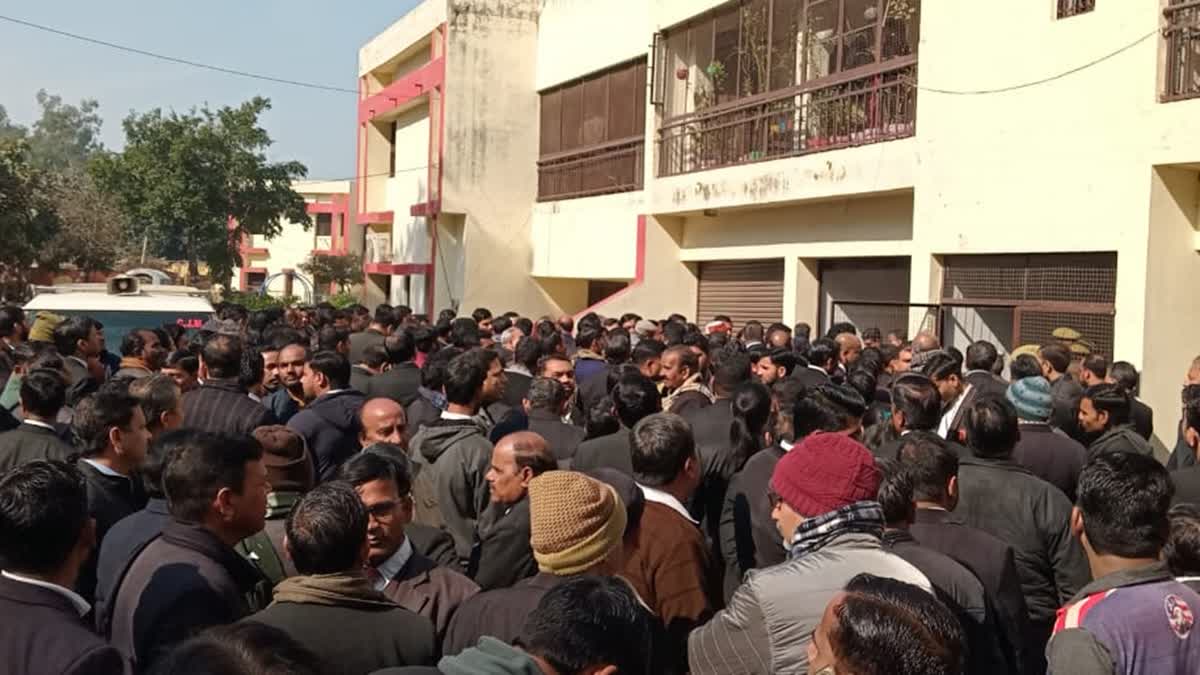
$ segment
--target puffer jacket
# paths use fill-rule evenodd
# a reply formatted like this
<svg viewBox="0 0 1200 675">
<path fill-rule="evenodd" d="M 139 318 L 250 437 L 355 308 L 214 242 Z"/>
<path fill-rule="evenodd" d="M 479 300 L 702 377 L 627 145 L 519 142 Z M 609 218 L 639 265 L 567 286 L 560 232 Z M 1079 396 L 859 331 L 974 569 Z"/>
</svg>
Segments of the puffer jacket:
<svg viewBox="0 0 1200 675">
<path fill-rule="evenodd" d="M 328 393 L 318 398 L 289 420 L 287 426 L 305 439 L 310 452 L 315 459 L 317 472 L 320 481 L 332 480 L 340 465 L 361 449 L 359 434 L 361 427 L 359 412 L 365 401 L 363 394 L 352 388 Z"/>
<path fill-rule="evenodd" d="M 1088 446 L 1088 459 L 1102 453 L 1119 451 L 1132 452 L 1148 456 L 1153 455 L 1153 450 L 1147 441 L 1139 435 L 1131 424 L 1124 424 L 1110 428 Z"/>
<path fill-rule="evenodd" d="M 419 473 L 429 473 L 435 486 L 439 509 L 444 521 L 443 526 L 454 538 L 456 552 L 460 560 L 469 560 L 477 521 L 490 502 L 490 489 L 485 477 L 490 465 L 492 445 L 483 426 L 476 420 L 451 420 L 441 419 L 424 426 L 412 439 L 410 449 L 411 457 Z"/>
<path fill-rule="evenodd" d="M 807 645 L 829 602 L 856 575 L 864 573 L 906 581 L 933 593 L 929 580 L 912 565 L 883 549 L 880 538 L 866 534 L 847 533 L 811 554 L 765 569 L 752 571 L 726 607 L 707 624 L 691 633 L 688 646 L 690 671 L 695 675 L 736 673 L 740 675 L 801 674 L 808 672 Z"/>
</svg>

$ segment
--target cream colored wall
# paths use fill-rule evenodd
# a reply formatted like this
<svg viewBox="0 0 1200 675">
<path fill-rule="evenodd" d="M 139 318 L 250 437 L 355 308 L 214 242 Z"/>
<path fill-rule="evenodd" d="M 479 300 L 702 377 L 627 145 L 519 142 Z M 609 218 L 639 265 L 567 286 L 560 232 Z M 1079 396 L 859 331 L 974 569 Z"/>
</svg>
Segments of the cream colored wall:
<svg viewBox="0 0 1200 675">
<path fill-rule="evenodd" d="M 649 4 L 646 0 L 609 0 L 586 2 L 575 0 L 544 0 L 539 21 L 536 89 L 543 90 L 579 77 L 647 54 L 647 30 L 637 29 L 647 25 Z"/>
<path fill-rule="evenodd" d="M 389 27 L 373 38 L 359 50 L 359 75 L 362 76 L 392 61 L 407 50 L 415 43 L 423 39 L 439 26 L 446 21 L 448 0 L 424 0 Z"/>
<path fill-rule="evenodd" d="M 1180 387 L 1190 362 L 1200 353 L 1200 340 L 1196 339 L 1195 327 L 1200 324 L 1200 293 L 1196 292 L 1195 280 L 1200 278 L 1200 256 L 1192 246 L 1200 223 L 1200 177 L 1196 170 L 1160 167 L 1147 172 L 1151 187 L 1149 211 L 1149 268 L 1144 299 L 1145 311 L 1144 321 L 1138 322 L 1138 329 L 1144 333 L 1145 357 L 1141 363 L 1133 362 L 1142 367 L 1141 398 L 1155 410 L 1155 434 L 1160 444 L 1168 449 L 1173 447 L 1180 418 Z"/>
<path fill-rule="evenodd" d="M 387 209 L 394 212 L 392 239 L 393 262 L 429 263 L 430 259 L 430 238 L 425 218 L 410 216 L 411 206 L 427 201 L 429 173 L 427 168 L 429 143 L 429 126 L 428 109 L 424 106 L 419 106 L 400 115 L 396 120 L 396 175 L 387 180 Z"/>
<path fill-rule="evenodd" d="M 697 298 L 697 282 L 694 267 L 681 260 L 679 242 L 682 237 L 683 225 L 682 218 L 665 217 L 646 217 L 646 262 L 643 282 L 618 293 L 596 306 L 595 310 L 604 316 L 617 316 L 626 312 L 634 312 L 646 317 L 665 317 L 674 312 L 680 312 L 690 316 L 695 313 Z"/>
<path fill-rule="evenodd" d="M 549 277 L 607 279 L 632 279 L 636 272 L 636 254 L 637 217 L 643 210 L 643 193 L 639 191 L 618 194 L 534 204 L 531 231 L 533 254 L 532 275 L 539 277 Z"/>
</svg>

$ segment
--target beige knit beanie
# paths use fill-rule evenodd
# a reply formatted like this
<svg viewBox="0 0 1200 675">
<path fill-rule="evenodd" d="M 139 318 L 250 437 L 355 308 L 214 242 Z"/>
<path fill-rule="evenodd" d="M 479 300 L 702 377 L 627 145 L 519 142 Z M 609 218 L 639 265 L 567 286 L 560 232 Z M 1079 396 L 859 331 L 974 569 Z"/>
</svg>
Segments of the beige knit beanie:
<svg viewBox="0 0 1200 675">
<path fill-rule="evenodd" d="M 604 561 L 612 549 L 621 543 L 626 523 L 625 509 L 613 488 L 577 472 L 565 471 L 548 471 L 530 481 L 529 488 L 532 549 L 541 571 L 563 576 L 580 573 Z"/>
</svg>

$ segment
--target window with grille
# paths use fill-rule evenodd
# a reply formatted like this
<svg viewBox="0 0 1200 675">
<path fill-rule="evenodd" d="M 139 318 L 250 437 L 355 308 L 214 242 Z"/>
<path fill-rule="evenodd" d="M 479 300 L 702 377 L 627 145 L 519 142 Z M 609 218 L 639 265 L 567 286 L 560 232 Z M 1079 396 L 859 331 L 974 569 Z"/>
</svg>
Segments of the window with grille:
<svg viewBox="0 0 1200 675">
<path fill-rule="evenodd" d="M 315 217 L 316 236 L 321 237 L 327 237 L 331 236 L 332 224 L 332 214 L 328 213 L 318 213 Z"/>
<path fill-rule="evenodd" d="M 1066 18 L 1093 11 L 1095 8 L 1095 0 L 1057 0 L 1057 17 L 1060 19 Z"/>
</svg>

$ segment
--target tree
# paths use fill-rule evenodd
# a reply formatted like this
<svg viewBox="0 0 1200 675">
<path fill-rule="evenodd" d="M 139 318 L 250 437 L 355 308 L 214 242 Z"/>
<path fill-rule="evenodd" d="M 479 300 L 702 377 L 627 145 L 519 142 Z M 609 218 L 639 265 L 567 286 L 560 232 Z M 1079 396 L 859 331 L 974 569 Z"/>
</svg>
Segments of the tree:
<svg viewBox="0 0 1200 675">
<path fill-rule="evenodd" d="M 69 170 L 54 179 L 50 194 L 60 225 L 58 232 L 48 241 L 39 253 L 39 264 L 55 267 L 68 262 L 84 272 L 111 270 L 122 258 L 132 253 L 126 234 L 126 221 L 119 205 L 113 197 L 100 191 L 91 177 L 80 170 Z"/>
<path fill-rule="evenodd" d="M 315 284 L 319 286 L 332 283 L 336 283 L 341 291 L 345 292 L 346 288 L 362 278 L 363 262 L 361 257 L 355 254 L 349 253 L 338 255 L 334 255 L 311 253 L 307 261 L 299 266 L 301 270 L 313 278 Z"/>
<path fill-rule="evenodd" d="M 25 138 L 27 131 L 23 126 L 13 123 L 8 115 L 7 110 L 0 104 L 0 141 L 21 139 Z"/>
<path fill-rule="evenodd" d="M 59 231 L 59 222 L 51 197 L 51 182 L 46 174 L 32 165 L 29 146 L 25 139 L 0 140 L 0 242 L 0 281 L 5 299 L 21 299 L 25 292 L 29 269 L 38 258 L 41 248 Z"/>
<path fill-rule="evenodd" d="M 42 111 L 41 117 L 33 126 L 28 136 L 30 148 L 35 166 L 46 171 L 58 172 L 70 169 L 81 170 L 92 155 L 103 150 L 99 138 L 102 121 L 97 112 L 99 105 L 94 99 L 83 99 L 78 106 L 64 104 L 60 96 L 48 94 L 44 89 L 37 92 L 37 101 Z"/>
<path fill-rule="evenodd" d="M 264 152 L 273 143 L 257 118 L 271 107 L 268 100 L 257 97 L 234 108 L 202 109 L 183 114 L 156 109 L 144 114 L 131 114 L 123 123 L 127 143 L 122 153 L 99 155 L 92 163 L 92 172 L 101 188 L 114 194 L 133 227 L 135 238 L 146 237 L 153 251 L 165 257 L 183 257 L 188 261 L 189 277 L 197 277 L 199 260 L 207 261 L 213 280 L 226 284 L 239 260 L 239 244 L 243 235 L 261 234 L 269 239 L 279 235 L 284 219 L 310 226 L 303 198 L 291 188 L 291 182 L 308 174 L 301 162 L 268 162 Z"/>
</svg>

